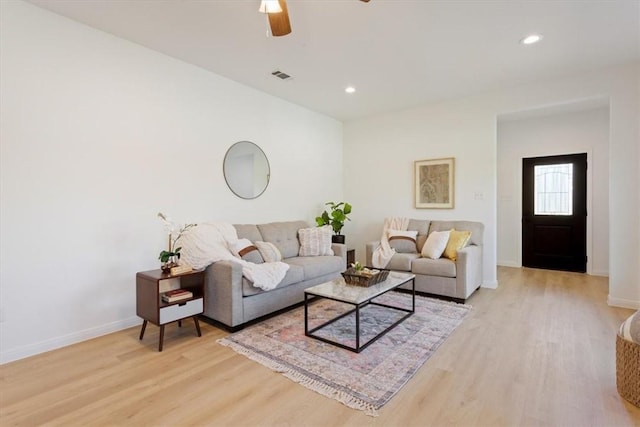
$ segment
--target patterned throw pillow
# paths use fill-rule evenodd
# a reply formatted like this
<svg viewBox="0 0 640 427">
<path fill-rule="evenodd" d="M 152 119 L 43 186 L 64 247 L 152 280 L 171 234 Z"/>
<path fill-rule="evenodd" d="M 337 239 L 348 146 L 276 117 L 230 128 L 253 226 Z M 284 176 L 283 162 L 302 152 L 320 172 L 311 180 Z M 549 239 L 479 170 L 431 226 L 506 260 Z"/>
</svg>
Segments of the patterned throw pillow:
<svg viewBox="0 0 640 427">
<path fill-rule="evenodd" d="M 454 229 L 452 229 L 447 245 L 444 251 L 443 256 L 452 260 L 452 261 L 456 261 L 457 257 L 457 251 L 465 247 L 470 240 L 471 232 L 469 231 L 457 231 Z"/>
<path fill-rule="evenodd" d="M 258 264 L 264 263 L 264 260 L 257 247 L 253 245 L 249 239 L 243 238 L 244 239 L 239 239 L 232 243 L 229 248 L 235 256 L 244 260 L 250 262 Z"/>
<path fill-rule="evenodd" d="M 334 255 L 331 245 L 332 245 L 332 236 L 333 232 L 331 226 L 322 226 L 324 227 L 304 228 L 298 230 L 298 236 L 300 243 L 299 256 L 330 256 Z"/>
<path fill-rule="evenodd" d="M 621 326 L 619 332 L 620 336 L 628 341 L 635 342 L 636 344 L 640 344 L 640 310 L 628 318 Z"/>
<path fill-rule="evenodd" d="M 278 249 L 273 243 L 260 241 L 256 241 L 255 245 L 262 256 L 265 262 L 277 262 L 282 260 L 282 255 Z"/>
<path fill-rule="evenodd" d="M 399 253 L 417 253 L 417 249 L 416 240 L 418 231 L 391 230 L 393 229 L 387 231 L 389 245 Z"/>
<path fill-rule="evenodd" d="M 447 245 L 451 231 L 450 230 L 446 231 L 434 231 L 430 233 L 424 245 L 421 253 L 423 257 L 425 257 L 433 259 L 437 259 L 441 257 Z"/>
</svg>

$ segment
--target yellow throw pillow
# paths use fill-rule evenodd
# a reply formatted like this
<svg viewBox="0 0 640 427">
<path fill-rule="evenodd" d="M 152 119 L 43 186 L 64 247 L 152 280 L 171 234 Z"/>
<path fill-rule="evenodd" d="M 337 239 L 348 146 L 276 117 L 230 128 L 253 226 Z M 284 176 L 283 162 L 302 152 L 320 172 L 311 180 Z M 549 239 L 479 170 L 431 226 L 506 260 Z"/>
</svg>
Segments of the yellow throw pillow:
<svg viewBox="0 0 640 427">
<path fill-rule="evenodd" d="M 443 254 L 443 256 L 452 260 L 452 261 L 456 261 L 457 257 L 457 251 L 465 247 L 470 240 L 471 232 L 469 231 L 457 231 L 454 229 L 452 229 L 450 235 L 449 240 Z"/>
</svg>

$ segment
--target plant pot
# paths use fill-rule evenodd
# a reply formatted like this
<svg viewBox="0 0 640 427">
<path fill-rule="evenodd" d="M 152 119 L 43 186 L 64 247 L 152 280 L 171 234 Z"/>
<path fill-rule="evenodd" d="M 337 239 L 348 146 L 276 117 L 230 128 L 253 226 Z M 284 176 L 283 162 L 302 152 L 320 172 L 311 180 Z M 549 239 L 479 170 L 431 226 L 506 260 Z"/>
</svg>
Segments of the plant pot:
<svg viewBox="0 0 640 427">
<path fill-rule="evenodd" d="M 178 266 L 177 262 L 169 261 L 167 262 L 162 264 L 161 266 L 161 270 L 165 273 L 169 273 L 171 269 L 172 268 Z"/>
<path fill-rule="evenodd" d="M 332 237 L 332 243 L 337 243 L 344 244 L 345 242 L 345 236 L 340 234 L 336 235 L 334 234 Z"/>
</svg>

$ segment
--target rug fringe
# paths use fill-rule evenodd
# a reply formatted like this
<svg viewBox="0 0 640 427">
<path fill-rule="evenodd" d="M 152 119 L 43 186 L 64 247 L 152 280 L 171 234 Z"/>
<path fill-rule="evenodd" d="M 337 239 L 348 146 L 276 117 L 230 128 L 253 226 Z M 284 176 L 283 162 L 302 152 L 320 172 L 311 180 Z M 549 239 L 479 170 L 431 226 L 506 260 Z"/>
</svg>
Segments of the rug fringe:
<svg viewBox="0 0 640 427">
<path fill-rule="evenodd" d="M 289 368 L 273 360 L 258 354 L 226 338 L 222 338 L 217 340 L 220 345 L 226 346 L 243 355 L 263 365 L 276 372 L 281 373 L 286 377 L 293 381 L 302 385 L 322 395 L 336 400 L 348 407 L 363 411 L 367 415 L 374 417 L 378 416 L 377 408 L 373 405 L 327 385 Z"/>
</svg>

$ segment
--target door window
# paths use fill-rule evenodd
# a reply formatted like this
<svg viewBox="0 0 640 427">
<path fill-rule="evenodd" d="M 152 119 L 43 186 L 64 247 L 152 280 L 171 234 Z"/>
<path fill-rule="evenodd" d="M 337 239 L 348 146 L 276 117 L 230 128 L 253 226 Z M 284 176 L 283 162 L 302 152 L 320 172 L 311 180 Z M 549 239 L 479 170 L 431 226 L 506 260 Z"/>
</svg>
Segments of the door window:
<svg viewBox="0 0 640 427">
<path fill-rule="evenodd" d="M 534 165 L 534 172 L 535 177 L 534 186 L 534 215 L 573 215 L 573 209 L 572 203 L 573 195 L 573 163 L 568 164 Z"/>
</svg>

